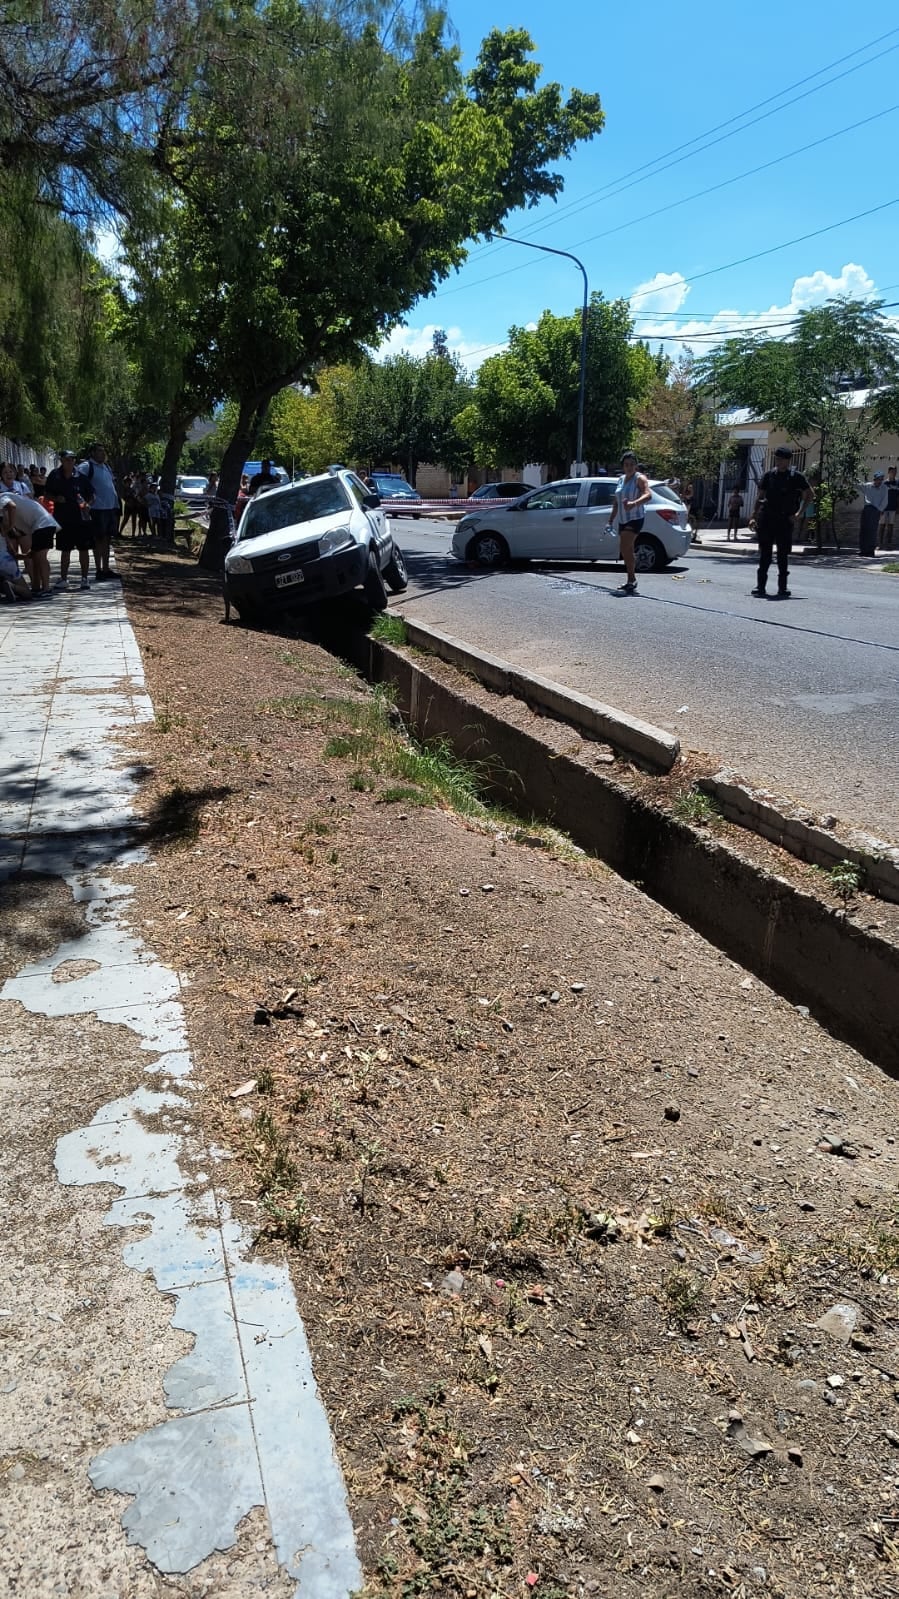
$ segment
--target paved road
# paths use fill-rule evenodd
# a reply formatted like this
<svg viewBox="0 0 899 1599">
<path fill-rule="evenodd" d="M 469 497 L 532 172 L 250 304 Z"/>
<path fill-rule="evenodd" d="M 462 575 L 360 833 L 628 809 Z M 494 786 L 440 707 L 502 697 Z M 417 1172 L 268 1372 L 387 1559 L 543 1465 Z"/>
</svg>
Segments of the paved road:
<svg viewBox="0 0 899 1599">
<path fill-rule="evenodd" d="M 622 578 L 618 568 L 544 564 L 494 573 L 471 572 L 448 555 L 452 530 L 445 523 L 394 522 L 410 565 L 410 589 L 393 607 L 512 661 L 678 732 L 684 747 L 705 751 L 734 767 L 749 780 L 899 841 L 899 577 L 853 567 L 795 562 L 791 583 L 793 598 L 787 603 L 753 600 L 754 557 L 698 549 L 660 575 L 642 577 L 639 597 L 621 599 L 613 593 Z"/>
</svg>

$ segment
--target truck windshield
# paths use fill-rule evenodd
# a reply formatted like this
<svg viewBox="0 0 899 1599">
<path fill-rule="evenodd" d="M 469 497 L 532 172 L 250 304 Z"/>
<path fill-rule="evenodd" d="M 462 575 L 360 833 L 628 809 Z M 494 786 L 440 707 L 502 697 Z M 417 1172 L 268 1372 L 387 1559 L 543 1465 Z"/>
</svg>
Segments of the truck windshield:
<svg viewBox="0 0 899 1599">
<path fill-rule="evenodd" d="M 249 503 L 240 524 L 239 539 L 244 540 L 347 511 L 351 506 L 340 478 L 330 478 L 296 485 L 287 491 L 262 495 Z"/>
</svg>

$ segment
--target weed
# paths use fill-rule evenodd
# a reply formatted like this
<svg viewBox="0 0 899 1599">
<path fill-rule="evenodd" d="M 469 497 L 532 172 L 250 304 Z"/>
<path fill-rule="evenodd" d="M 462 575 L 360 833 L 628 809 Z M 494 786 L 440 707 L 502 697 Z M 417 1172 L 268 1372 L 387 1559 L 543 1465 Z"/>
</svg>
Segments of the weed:
<svg viewBox="0 0 899 1599">
<path fill-rule="evenodd" d="M 273 1094 L 275 1085 L 273 1073 L 269 1067 L 263 1067 L 258 1073 L 256 1081 L 256 1089 L 258 1094 L 265 1095 Z"/>
<path fill-rule="evenodd" d="M 264 1204 L 264 1208 L 269 1220 L 265 1231 L 270 1238 L 278 1238 L 296 1247 L 305 1247 L 309 1241 L 309 1227 L 307 1215 L 307 1201 L 301 1193 L 289 1200 L 278 1192 L 267 1194 Z"/>
<path fill-rule="evenodd" d="M 504 1508 L 498 1506 L 466 1503 L 469 1485 L 467 1479 L 468 1450 L 465 1439 L 452 1425 L 444 1409 L 446 1394 L 437 1386 L 421 1396 L 401 1399 L 394 1409 L 394 1421 L 403 1423 L 402 1477 L 415 1496 L 398 1515 L 408 1548 L 402 1576 L 395 1558 L 381 1562 L 377 1594 L 406 1599 L 437 1592 L 445 1595 L 464 1591 L 459 1582 L 459 1568 L 464 1557 L 476 1561 L 489 1586 L 482 1591 L 495 1591 L 496 1567 L 507 1567 L 513 1558 Z"/>
<path fill-rule="evenodd" d="M 386 613 L 381 613 L 376 618 L 370 630 L 371 637 L 395 646 L 402 646 L 406 644 L 406 624 L 404 618 Z"/>
<path fill-rule="evenodd" d="M 372 791 L 375 786 L 374 779 L 363 771 L 357 770 L 351 774 L 349 785 L 352 790 L 356 792 L 365 792 Z"/>
<path fill-rule="evenodd" d="M 703 1291 L 701 1283 L 686 1272 L 676 1270 L 671 1273 L 662 1286 L 673 1319 L 683 1328 L 688 1324 L 691 1316 L 701 1300 Z"/>
<path fill-rule="evenodd" d="M 512 1217 L 506 1229 L 506 1235 L 509 1240 L 514 1240 L 524 1236 L 528 1228 L 528 1218 L 524 1210 L 519 1208 Z"/>
<path fill-rule="evenodd" d="M 706 826 L 718 818 L 720 813 L 713 800 L 701 790 L 695 786 L 677 796 L 673 805 L 674 814 L 681 820 L 697 826 Z"/>
<path fill-rule="evenodd" d="M 404 802 L 414 805 L 423 805 L 427 798 L 421 789 L 402 785 L 393 785 L 384 789 L 378 794 L 376 804 L 391 804 Z"/>
<path fill-rule="evenodd" d="M 255 1165 L 259 1192 L 263 1197 L 294 1189 L 298 1185 L 299 1175 L 298 1169 L 289 1152 L 288 1146 L 270 1111 L 266 1109 L 258 1112 L 252 1127 L 252 1157 Z"/>
<path fill-rule="evenodd" d="M 863 867 L 859 864 L 847 858 L 839 862 L 825 874 L 832 889 L 843 902 L 844 906 L 860 891 L 864 877 Z"/>
<path fill-rule="evenodd" d="M 899 562 L 895 561 L 892 561 L 885 563 L 882 569 L 884 573 L 893 574 L 899 574 Z"/>
<path fill-rule="evenodd" d="M 747 1281 L 747 1290 L 752 1297 L 764 1303 L 778 1298 L 792 1275 L 793 1255 L 791 1251 L 777 1244 L 772 1244 L 770 1248 L 766 1260 L 750 1272 Z"/>
</svg>

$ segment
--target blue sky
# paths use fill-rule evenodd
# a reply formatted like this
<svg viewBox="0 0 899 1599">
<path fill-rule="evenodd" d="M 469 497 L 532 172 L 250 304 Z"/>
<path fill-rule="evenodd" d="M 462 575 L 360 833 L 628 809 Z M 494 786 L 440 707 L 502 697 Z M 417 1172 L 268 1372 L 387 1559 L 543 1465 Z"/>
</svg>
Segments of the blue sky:
<svg viewBox="0 0 899 1599">
<path fill-rule="evenodd" d="M 832 0 L 792 8 L 770 0 L 740 10 L 701 0 L 685 8 L 650 0 L 640 7 L 599 8 L 589 0 L 556 0 L 551 7 L 532 0 L 455 0 L 450 12 L 467 62 L 490 27 L 526 27 L 548 78 L 600 94 L 606 116 L 605 130 L 561 167 L 566 183 L 559 200 L 508 218 L 506 230 L 581 255 L 593 289 L 632 299 L 640 333 L 654 339 L 664 332 L 704 350 L 708 330 L 788 321 L 791 311 L 844 291 L 899 300 L 899 205 L 721 273 L 712 269 L 899 199 L 899 14 L 882 0 L 861 11 Z M 577 268 L 511 245 L 474 246 L 468 263 L 392 335 L 389 348 L 423 350 L 438 325 L 472 367 L 502 345 L 509 323 L 528 324 L 545 308 L 566 313 L 580 300 Z M 770 161 L 779 163 L 700 198 L 690 197 Z M 675 162 L 666 171 L 627 175 L 662 158 Z M 705 150 L 670 151 L 706 136 L 719 140 Z M 875 117 L 798 155 L 790 152 Z M 674 201 L 673 208 L 638 221 Z"/>
</svg>

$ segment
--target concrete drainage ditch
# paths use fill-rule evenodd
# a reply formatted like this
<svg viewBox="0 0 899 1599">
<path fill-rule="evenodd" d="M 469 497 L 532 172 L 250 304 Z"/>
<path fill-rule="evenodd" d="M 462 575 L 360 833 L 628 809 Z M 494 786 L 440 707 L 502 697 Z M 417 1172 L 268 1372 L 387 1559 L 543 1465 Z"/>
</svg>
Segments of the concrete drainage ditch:
<svg viewBox="0 0 899 1599">
<path fill-rule="evenodd" d="M 371 682 L 390 682 L 405 722 L 421 740 L 443 738 L 461 758 L 477 762 L 495 796 L 512 807 L 550 821 L 796 1005 L 804 1005 L 822 1023 L 892 1075 L 899 1075 L 899 948 L 884 937 L 861 928 L 805 890 L 746 859 L 725 842 L 705 834 L 647 802 L 605 772 L 595 771 L 549 747 L 537 729 L 525 731 L 428 669 L 428 657 L 364 636 L 354 652 L 355 662 Z M 558 702 L 554 713 L 577 724 L 582 706 L 569 716 Z"/>
</svg>

